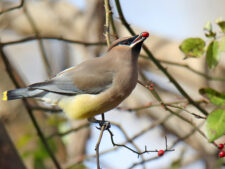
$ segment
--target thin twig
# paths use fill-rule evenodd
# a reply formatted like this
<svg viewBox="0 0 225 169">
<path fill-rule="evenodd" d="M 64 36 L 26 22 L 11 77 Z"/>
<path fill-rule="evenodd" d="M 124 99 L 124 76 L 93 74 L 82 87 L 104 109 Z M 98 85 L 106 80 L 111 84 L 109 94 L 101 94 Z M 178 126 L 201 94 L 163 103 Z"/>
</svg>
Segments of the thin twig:
<svg viewBox="0 0 225 169">
<path fill-rule="evenodd" d="M 147 47 L 148 46 L 143 45 L 143 48 L 146 53 L 148 56 L 153 62 L 167 77 L 174 85 L 181 94 L 194 106 L 203 114 L 207 116 L 208 114 L 208 112 L 204 109 L 197 103 L 193 100 L 173 77 L 170 73 L 168 73 L 167 69 L 164 68 L 160 63 L 153 55 Z M 116 4 L 116 6 L 120 19 L 122 23 L 126 28 L 132 35 L 135 35 L 135 33 L 128 23 L 127 22 L 123 14 L 121 7 L 120 2 L 119 0 L 115 0 Z"/>
<path fill-rule="evenodd" d="M 48 76 L 49 77 L 51 76 L 52 72 L 49 61 L 48 60 L 44 47 L 43 41 L 40 39 L 38 39 L 38 45 L 41 52 L 41 57 L 44 64 L 44 66 Z M 39 37 L 40 35 L 39 31 L 32 17 L 26 7 L 25 5 L 24 7 L 24 13 L 32 28 L 36 36 Z"/>
<path fill-rule="evenodd" d="M 172 117 L 172 114 L 170 114 L 161 119 L 155 121 L 150 125 L 147 127 L 143 129 L 139 132 L 131 137 L 131 138 L 126 140 L 125 142 L 121 143 L 121 145 L 125 145 L 131 142 L 132 141 L 133 141 L 141 136 L 152 129 L 159 125 L 164 123 Z M 109 152 L 110 152 L 110 150 L 107 150 L 101 153 L 102 154 Z M 115 149 L 111 149 L 111 152 L 113 150 Z"/>
<path fill-rule="evenodd" d="M 176 66 L 180 67 L 185 68 L 190 71 L 198 75 L 203 77 L 208 80 L 221 81 L 225 81 L 225 78 L 221 77 L 217 77 L 211 76 L 205 73 L 199 72 L 201 71 L 196 70 L 187 64 L 180 63 L 176 62 L 170 61 L 160 59 L 156 59 L 160 62 L 164 64 L 173 65 L 171 66 Z M 139 55 L 143 58 L 149 60 L 149 57 L 148 57 L 144 55 Z"/>
<path fill-rule="evenodd" d="M 131 137 L 131 140 L 134 140 L 141 136 L 152 129 L 159 125 L 164 123 L 169 120 L 172 116 L 172 114 L 170 114 L 161 119 L 155 121 L 150 125 L 147 127 L 143 129 L 139 132 Z M 126 142 L 125 144 L 127 144 Z"/>
<path fill-rule="evenodd" d="M 36 131 L 40 138 L 46 150 L 51 158 L 57 169 L 61 169 L 60 165 L 50 148 L 44 135 L 42 132 L 40 127 L 34 115 L 33 114 L 32 110 L 29 104 L 26 99 L 23 99 L 23 102 L 25 107 L 32 122 L 36 130 Z M 5 65 L 6 69 L 7 73 L 8 71 L 9 76 L 16 88 L 20 88 L 20 86 L 13 74 L 13 72 L 11 66 L 5 53 L 2 45 L 0 41 L 0 53 Z"/>
<path fill-rule="evenodd" d="M 176 144 L 177 144 L 181 141 L 184 141 L 190 137 L 197 131 L 196 128 L 193 128 L 190 132 L 185 135 L 181 137 L 178 137 L 173 143 L 170 147 L 170 148 L 174 148 Z M 196 127 L 201 127 L 204 123 L 201 124 Z"/>
<path fill-rule="evenodd" d="M 148 162 L 161 158 L 157 156 L 150 158 L 140 162 L 135 163 L 128 168 L 129 169 L 131 169 L 137 166 L 138 165 L 142 165 L 146 163 L 147 162 Z M 166 152 L 165 151 L 165 153 L 166 153 Z"/>
<path fill-rule="evenodd" d="M 208 139 L 202 131 L 197 127 L 196 126 L 192 121 L 186 118 L 179 114 L 180 113 L 175 112 L 171 109 L 164 103 L 159 95 L 156 90 L 153 90 L 155 89 L 151 87 L 151 82 L 149 86 L 148 84 L 146 85 L 143 83 L 139 81 L 137 82 L 140 84 L 151 92 L 155 98 L 159 101 L 164 109 L 174 115 L 181 119 L 193 127 L 208 141 Z"/>
<path fill-rule="evenodd" d="M 196 129 L 192 129 L 191 132 L 190 132 L 184 136 L 182 137 L 177 138 L 175 142 L 169 147 L 169 149 L 173 149 L 177 143 L 181 142 L 179 141 L 183 141 L 185 140 L 195 133 L 197 131 Z M 151 158 L 147 159 L 144 161 L 139 162 L 135 163 L 128 168 L 131 169 L 139 165 L 142 165 L 153 160 L 159 159 L 161 157 L 156 157 L 158 156 Z M 167 139 L 165 136 L 166 142 L 167 144 Z M 166 143 L 166 145 L 166 150 L 168 147 Z"/>
<path fill-rule="evenodd" d="M 145 146 L 145 150 L 141 152 L 136 151 L 129 147 L 124 144 L 119 144 L 115 143 L 114 139 L 113 138 L 114 135 L 113 134 L 111 130 L 109 129 L 106 130 L 109 132 L 112 144 L 113 144 L 113 146 L 123 147 L 137 154 L 139 158 L 140 155 L 152 152 L 158 152 L 158 150 L 147 150 L 147 146 Z M 174 149 L 167 149 L 169 150 L 164 150 L 167 151 L 174 151 Z"/>
<path fill-rule="evenodd" d="M 97 143 L 95 148 L 96 152 L 97 167 L 97 169 L 100 169 L 100 165 L 99 154 L 99 148 L 103 134 L 104 131 L 106 127 L 104 124 L 101 128 L 101 130 Z"/>
<path fill-rule="evenodd" d="M 2 46 L 16 45 L 19 44 L 26 42 L 32 41 L 35 40 L 57 40 L 69 43 L 72 43 L 80 45 L 89 46 L 106 45 L 106 42 L 88 42 L 76 40 L 68 39 L 61 37 L 44 36 L 30 36 L 32 37 L 28 37 L 21 39 L 13 41 L 6 42 L 2 42 Z"/>
<path fill-rule="evenodd" d="M 150 125 L 139 132 L 130 138 L 126 138 L 128 139 L 124 142 L 117 145 L 124 145 L 125 145 L 132 142 L 136 139 L 140 137 L 141 136 L 155 127 L 161 124 L 167 122 L 165 121 L 169 120 L 170 117 L 172 117 L 171 113 L 170 115 L 168 115 L 162 119 L 158 120 L 154 122 Z M 122 146 L 120 146 L 114 148 L 107 150 L 106 150 L 100 153 L 101 154 L 103 154 L 108 153 L 117 149 L 120 147 Z M 115 125 L 113 124 L 115 123 L 111 122 L 112 125 Z M 125 147 L 123 146 L 121 147 Z"/>
<path fill-rule="evenodd" d="M 73 128 L 64 132 L 56 132 L 48 136 L 47 139 L 50 139 L 56 136 L 62 137 L 67 135 L 73 132 L 76 132 L 84 128 L 86 128 L 90 126 L 90 123 L 86 123 L 84 124 L 83 124 L 80 126 L 76 128 Z"/>
<path fill-rule="evenodd" d="M 6 13 L 16 9 L 18 9 L 22 7 L 23 7 L 24 3 L 24 0 L 20 0 L 20 4 L 14 7 L 10 8 L 0 11 L 0 15 L 4 13 Z"/>
<path fill-rule="evenodd" d="M 176 108 L 188 113 L 189 114 L 190 114 L 196 117 L 196 118 L 205 119 L 208 117 L 204 117 L 191 112 L 190 111 L 185 109 L 182 107 L 174 105 L 169 104 L 165 104 L 166 106 Z"/>
<path fill-rule="evenodd" d="M 128 108 L 124 107 L 120 107 L 116 108 L 119 110 L 128 111 L 137 111 L 135 112 L 142 110 L 154 107 L 161 107 L 162 105 L 161 103 L 157 102 L 149 102 L 149 103 L 135 107 Z M 184 103 L 182 104 L 187 104 L 189 103 L 185 98 L 184 100 L 180 100 L 169 102 L 164 103 L 164 104 L 169 105 L 179 104 Z M 195 100 L 196 102 L 201 103 L 209 103 L 204 99 L 198 99 L 200 100 Z"/>
<path fill-rule="evenodd" d="M 110 40 L 110 6 L 109 8 L 110 4 L 109 6 L 109 0 L 104 0 L 105 12 L 105 29 L 106 27 L 105 35 L 108 48 L 109 47 L 111 43 Z"/>
<path fill-rule="evenodd" d="M 31 106 L 31 109 L 34 110 L 47 111 L 53 113 L 59 113 L 63 111 L 60 109 L 51 108 L 36 106 Z"/>
<path fill-rule="evenodd" d="M 154 156 L 156 157 L 152 157 L 146 160 L 145 160 L 135 163 L 128 168 L 129 169 L 131 169 L 137 166 L 138 165 L 142 165 L 146 163 L 147 162 L 160 158 L 160 156 Z M 165 143 L 166 147 L 165 145 L 166 149 L 165 148 L 164 153 L 167 153 L 169 151 L 176 151 L 173 149 L 168 149 L 167 141 L 167 137 L 165 135 Z"/>
<path fill-rule="evenodd" d="M 134 149 L 135 148 L 140 154 L 141 150 L 135 143 L 133 139 L 129 138 L 128 134 L 126 132 L 122 126 L 121 125 L 114 122 L 111 122 L 111 124 L 115 126 L 120 129 L 120 130 L 123 134 L 126 139 L 126 142 L 129 142 L 132 146 L 133 144 Z M 145 159 L 143 155 L 142 153 L 141 155 L 140 155 L 142 160 L 146 160 Z M 144 168 L 145 168 L 144 164 L 143 167 Z"/>
<path fill-rule="evenodd" d="M 109 14 L 110 20 L 110 24 L 112 28 L 112 35 L 116 38 L 114 39 L 118 39 L 118 35 L 114 21 L 113 17 L 113 13 L 109 2 L 109 9 L 110 13 Z"/>
<path fill-rule="evenodd" d="M 162 63 L 171 65 L 176 66 L 182 67 L 187 69 L 192 72 L 198 75 L 203 77 L 208 80 L 221 81 L 225 81 L 225 78 L 221 77 L 217 77 L 211 76 L 209 75 L 196 70 L 188 65 L 189 64 L 185 64 L 169 61 L 163 60 L 159 60 L 158 58 L 158 61 Z"/>
<path fill-rule="evenodd" d="M 171 113 L 170 115 L 168 115 L 162 119 L 154 121 L 151 125 L 145 128 L 138 133 L 133 136 L 130 138 L 127 137 L 125 142 L 124 142 L 119 145 L 125 145 L 132 142 L 136 139 L 152 129 L 157 126 L 164 123 L 168 120 L 169 120 L 170 117 L 172 117 Z M 99 153 L 99 155 L 103 155 L 107 153 L 109 153 L 116 150 L 120 148 L 122 146 L 114 147 L 103 151 Z M 96 154 L 90 154 L 92 155 L 88 155 L 81 159 L 83 160 L 79 161 L 79 162 L 83 162 L 81 161 L 91 158 L 96 158 Z M 115 125 L 115 123 L 113 122 L 110 123 L 113 125 Z M 140 150 L 139 152 L 141 152 Z"/>
<path fill-rule="evenodd" d="M 198 75 L 203 77 L 208 80 L 221 81 L 225 81 L 225 78 L 221 77 L 217 77 L 211 76 L 205 73 L 199 71 L 193 68 L 187 64 L 180 63 L 172 61 L 164 60 L 160 59 L 156 59 L 160 62 L 164 64 L 166 64 L 179 67 L 185 68 L 190 71 Z M 149 57 L 144 55 L 140 55 L 141 57 L 145 59 L 150 60 L 150 58 Z"/>
</svg>

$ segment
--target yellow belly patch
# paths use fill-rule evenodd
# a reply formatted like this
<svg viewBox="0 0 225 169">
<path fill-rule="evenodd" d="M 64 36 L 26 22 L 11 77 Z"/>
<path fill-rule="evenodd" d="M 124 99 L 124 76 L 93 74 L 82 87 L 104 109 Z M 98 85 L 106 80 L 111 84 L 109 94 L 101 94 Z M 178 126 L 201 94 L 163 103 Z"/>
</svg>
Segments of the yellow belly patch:
<svg viewBox="0 0 225 169">
<path fill-rule="evenodd" d="M 2 95 L 2 99 L 3 101 L 7 101 L 8 99 L 7 95 L 7 91 L 4 91 Z"/>
<path fill-rule="evenodd" d="M 78 119 L 89 118 L 94 116 L 98 114 L 104 113 L 104 112 L 109 110 L 109 109 L 113 108 L 113 105 L 111 105 L 103 104 L 107 102 L 100 96 L 98 95 L 81 94 L 76 96 L 65 98 L 60 100 L 58 104 L 63 110 L 69 118 L 74 119 Z"/>
</svg>

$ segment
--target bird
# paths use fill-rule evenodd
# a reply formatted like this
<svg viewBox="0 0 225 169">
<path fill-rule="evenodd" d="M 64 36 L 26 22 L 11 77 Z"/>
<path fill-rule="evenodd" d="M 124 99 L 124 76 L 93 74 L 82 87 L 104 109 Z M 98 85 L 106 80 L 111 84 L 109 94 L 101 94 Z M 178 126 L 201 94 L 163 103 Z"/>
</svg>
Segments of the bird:
<svg viewBox="0 0 225 169">
<path fill-rule="evenodd" d="M 3 92 L 2 100 L 6 101 L 25 98 L 35 98 L 44 102 L 57 106 L 71 119 L 90 119 L 97 115 L 102 114 L 118 106 L 124 99 L 128 97 L 135 87 L 137 83 L 138 75 L 138 57 L 143 43 L 149 36 L 149 32 L 143 32 L 138 35 L 127 37 L 125 37 L 115 40 L 108 49 L 104 56 L 89 59 L 76 66 L 66 69 L 47 81 L 35 83 L 23 88 L 16 89 Z"/>
</svg>

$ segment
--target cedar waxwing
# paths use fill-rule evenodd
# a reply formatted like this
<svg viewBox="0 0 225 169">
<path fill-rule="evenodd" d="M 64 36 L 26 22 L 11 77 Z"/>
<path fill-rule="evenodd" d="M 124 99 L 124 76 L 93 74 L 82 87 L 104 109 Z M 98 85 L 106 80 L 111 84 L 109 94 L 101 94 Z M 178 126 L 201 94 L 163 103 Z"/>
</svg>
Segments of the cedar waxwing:
<svg viewBox="0 0 225 169">
<path fill-rule="evenodd" d="M 113 42 L 109 48 L 105 56 L 99 57 L 85 61 L 78 65 L 67 69 L 58 74 L 53 78 L 47 81 L 33 84 L 25 88 L 17 89 L 4 92 L 2 100 L 10 100 L 33 97 L 48 103 L 59 106 L 66 114 L 69 118 L 76 119 L 91 118 L 96 115 L 104 113 L 114 108 L 122 102 L 132 91 L 136 86 L 138 75 L 138 57 L 144 40 L 149 36 L 149 32 L 142 32 L 141 34 L 132 37 L 119 39 Z"/>
</svg>

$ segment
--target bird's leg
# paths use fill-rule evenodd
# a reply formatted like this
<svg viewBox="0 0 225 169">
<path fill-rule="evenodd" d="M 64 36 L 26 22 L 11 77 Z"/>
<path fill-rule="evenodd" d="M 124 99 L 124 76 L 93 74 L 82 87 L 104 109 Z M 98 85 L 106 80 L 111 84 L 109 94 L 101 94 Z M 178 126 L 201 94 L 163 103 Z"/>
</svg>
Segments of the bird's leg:
<svg viewBox="0 0 225 169">
<path fill-rule="evenodd" d="M 98 120 L 94 117 L 90 118 L 88 118 L 88 121 L 91 123 L 98 123 L 101 129 L 102 126 L 107 126 L 105 128 L 106 130 L 110 128 L 111 126 L 110 122 L 109 121 L 105 121 L 105 117 L 103 113 L 101 116 L 102 116 L 102 120 Z"/>
</svg>

